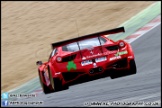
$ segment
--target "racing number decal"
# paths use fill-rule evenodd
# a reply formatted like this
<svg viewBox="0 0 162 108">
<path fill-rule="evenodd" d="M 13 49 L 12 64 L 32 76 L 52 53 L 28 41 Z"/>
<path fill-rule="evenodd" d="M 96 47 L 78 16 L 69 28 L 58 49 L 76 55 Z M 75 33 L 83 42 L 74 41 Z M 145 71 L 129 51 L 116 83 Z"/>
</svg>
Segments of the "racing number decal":
<svg viewBox="0 0 162 108">
<path fill-rule="evenodd" d="M 69 71 L 72 69 L 76 70 L 76 65 L 73 61 L 69 61 L 67 65 L 68 72 Z"/>
</svg>

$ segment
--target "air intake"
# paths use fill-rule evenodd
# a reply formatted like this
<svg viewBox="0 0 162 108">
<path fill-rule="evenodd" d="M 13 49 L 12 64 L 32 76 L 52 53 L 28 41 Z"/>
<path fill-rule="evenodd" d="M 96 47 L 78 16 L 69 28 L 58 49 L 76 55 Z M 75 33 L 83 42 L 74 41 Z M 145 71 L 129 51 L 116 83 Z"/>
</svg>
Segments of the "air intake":
<svg viewBox="0 0 162 108">
<path fill-rule="evenodd" d="M 76 54 L 73 55 L 65 57 L 62 58 L 62 62 L 67 62 L 75 59 L 76 55 Z"/>
<path fill-rule="evenodd" d="M 113 45 L 115 46 L 110 46 L 106 47 L 106 49 L 111 51 L 116 50 L 120 49 L 119 48 L 119 46 L 117 45 Z"/>
</svg>

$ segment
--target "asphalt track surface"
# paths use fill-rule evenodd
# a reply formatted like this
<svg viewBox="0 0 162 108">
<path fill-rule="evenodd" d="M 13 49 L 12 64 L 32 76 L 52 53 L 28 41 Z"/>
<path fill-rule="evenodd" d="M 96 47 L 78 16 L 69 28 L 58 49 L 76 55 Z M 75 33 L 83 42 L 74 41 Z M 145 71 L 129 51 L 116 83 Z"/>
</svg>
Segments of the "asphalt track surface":
<svg viewBox="0 0 162 108">
<path fill-rule="evenodd" d="M 21 101 L 41 101 L 45 102 L 40 106 L 53 106 L 57 107 L 72 106 L 82 106 L 80 107 L 86 106 L 83 104 L 90 104 L 91 101 L 101 102 L 102 101 L 106 102 L 111 101 L 109 102 L 118 101 L 141 101 L 148 102 L 161 101 L 161 55 L 161 46 L 160 42 L 161 38 L 161 24 L 156 27 L 142 36 L 133 42 L 131 44 L 135 55 L 135 59 L 137 67 L 137 74 L 132 75 L 118 78 L 114 79 L 112 79 L 109 77 L 102 78 L 91 81 L 78 84 L 70 86 L 68 90 L 66 90 L 49 94 L 45 95 L 44 93 L 39 94 L 37 97 L 25 99 L 21 99 Z M 161 102 L 160 105 L 161 107 Z"/>
</svg>

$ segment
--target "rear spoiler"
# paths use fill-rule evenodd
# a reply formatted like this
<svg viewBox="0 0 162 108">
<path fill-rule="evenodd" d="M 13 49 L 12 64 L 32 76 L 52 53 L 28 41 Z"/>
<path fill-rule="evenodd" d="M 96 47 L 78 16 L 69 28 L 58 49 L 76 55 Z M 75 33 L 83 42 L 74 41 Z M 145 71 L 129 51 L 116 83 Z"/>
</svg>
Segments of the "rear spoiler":
<svg viewBox="0 0 162 108">
<path fill-rule="evenodd" d="M 95 33 L 82 36 L 71 39 L 66 40 L 54 43 L 52 43 L 52 49 L 56 47 L 65 45 L 73 42 L 77 42 L 83 40 L 91 38 L 93 38 L 105 35 L 118 33 L 121 32 L 125 32 L 124 27 L 121 27 L 117 28 L 108 30 Z"/>
</svg>

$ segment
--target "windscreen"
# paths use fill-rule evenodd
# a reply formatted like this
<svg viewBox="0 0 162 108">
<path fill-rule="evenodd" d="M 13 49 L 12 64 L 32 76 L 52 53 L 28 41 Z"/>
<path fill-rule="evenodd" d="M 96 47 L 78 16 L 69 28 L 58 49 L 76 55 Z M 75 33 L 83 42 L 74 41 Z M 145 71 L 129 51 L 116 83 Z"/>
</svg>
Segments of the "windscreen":
<svg viewBox="0 0 162 108">
<path fill-rule="evenodd" d="M 100 41 L 102 46 L 106 41 L 107 40 L 101 37 L 100 36 L 98 40 L 98 37 L 96 37 L 94 38 L 83 40 L 78 42 L 78 45 L 77 42 L 74 42 L 66 45 L 62 47 L 62 48 L 63 51 L 67 51 L 72 52 L 79 51 L 79 46 L 80 48 L 80 50 L 86 49 L 90 49 L 97 46 L 100 46 Z"/>
</svg>

